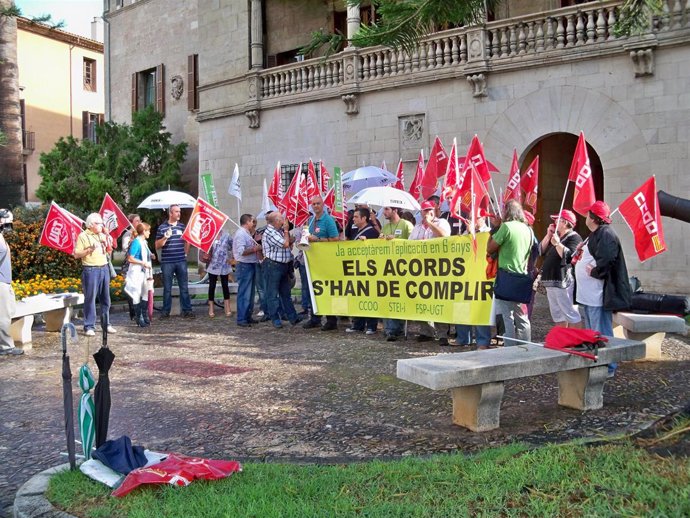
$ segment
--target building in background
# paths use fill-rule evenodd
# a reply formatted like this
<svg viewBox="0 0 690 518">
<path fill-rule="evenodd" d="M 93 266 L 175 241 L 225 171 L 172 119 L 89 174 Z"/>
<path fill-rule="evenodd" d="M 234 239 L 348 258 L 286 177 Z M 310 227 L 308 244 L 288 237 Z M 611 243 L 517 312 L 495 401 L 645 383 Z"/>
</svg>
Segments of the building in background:
<svg viewBox="0 0 690 518">
<path fill-rule="evenodd" d="M 411 54 L 386 48 L 345 48 L 327 59 L 299 55 L 312 31 L 323 28 L 352 34 L 377 16 L 369 1 L 352 8 L 337 0 L 250 0 L 238 2 L 211 0 L 109 0 L 105 39 L 110 61 L 110 113 L 114 122 L 129 123 L 132 111 L 151 103 L 166 114 L 164 122 L 176 139 L 190 142 L 185 179 L 211 171 L 222 210 L 235 214 L 235 201 L 226 193 L 235 163 L 239 163 L 244 212 L 260 211 L 263 179 L 269 179 L 278 160 L 285 166 L 285 183 L 298 162 L 323 159 L 327 167 L 340 166 L 346 171 L 360 165 L 405 162 L 406 181 L 410 182 L 420 148 L 427 154 L 436 134 L 448 146 L 455 136 L 463 148 L 476 133 L 484 143 L 487 156 L 504 174 L 495 174 L 496 189 L 505 184 L 514 147 L 523 168 L 540 154 L 539 195 L 535 229 L 541 235 L 559 206 L 579 132 L 586 134 L 597 195 L 614 207 L 653 173 L 659 189 L 684 198 L 690 191 L 689 159 L 690 109 L 690 3 L 662 0 L 663 10 L 642 36 L 618 37 L 613 30 L 623 0 L 507 0 L 485 25 L 450 28 L 431 34 Z M 647 289 L 690 292 L 690 225 L 664 218 L 670 251 L 643 264 L 637 263 L 631 236 L 621 219 L 613 219 L 625 249 L 631 274 L 640 276 Z"/>
<path fill-rule="evenodd" d="M 41 180 L 38 174 L 41 153 L 50 151 L 60 137 L 72 136 L 76 139 L 95 139 L 95 127 L 104 120 L 104 74 L 103 43 L 94 40 L 49 27 L 22 17 L 17 17 L 17 59 L 19 80 L 24 164 L 25 200 L 31 202 L 40 201 L 34 196 Z"/>
</svg>

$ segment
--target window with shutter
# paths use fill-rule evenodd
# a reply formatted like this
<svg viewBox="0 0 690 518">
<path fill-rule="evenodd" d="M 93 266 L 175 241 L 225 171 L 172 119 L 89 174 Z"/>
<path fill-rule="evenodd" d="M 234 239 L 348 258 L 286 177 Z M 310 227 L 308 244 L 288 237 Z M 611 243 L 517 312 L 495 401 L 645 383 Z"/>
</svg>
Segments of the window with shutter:
<svg viewBox="0 0 690 518">
<path fill-rule="evenodd" d="M 84 57 L 83 60 L 83 86 L 85 91 L 96 92 L 97 85 L 96 66 L 96 60 Z"/>
<path fill-rule="evenodd" d="M 190 111 L 199 110 L 198 81 L 198 54 L 194 54 L 189 56 L 188 57 L 187 88 L 187 98 L 188 110 Z"/>
<path fill-rule="evenodd" d="M 156 102 L 155 106 L 156 110 L 164 116 L 165 115 L 164 74 L 164 66 L 165 65 L 161 64 L 156 67 L 155 72 L 155 96 Z"/>
</svg>

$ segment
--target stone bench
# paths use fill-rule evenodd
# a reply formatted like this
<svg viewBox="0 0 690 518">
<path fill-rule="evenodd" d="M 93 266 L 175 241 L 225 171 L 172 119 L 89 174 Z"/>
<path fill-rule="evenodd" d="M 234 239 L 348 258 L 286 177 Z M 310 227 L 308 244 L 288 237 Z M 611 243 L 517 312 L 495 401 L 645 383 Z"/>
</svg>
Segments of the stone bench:
<svg viewBox="0 0 690 518">
<path fill-rule="evenodd" d="M 63 324 L 71 321 L 72 307 L 83 304 L 84 296 L 80 293 L 63 293 L 61 294 L 43 294 L 25 298 L 16 303 L 16 310 L 12 317 L 10 332 L 12 337 L 16 344 L 22 345 L 25 349 L 29 349 L 32 338 L 31 332 L 35 315 L 42 312 L 47 331 L 56 332 L 61 330 Z"/>
<path fill-rule="evenodd" d="M 647 345 L 644 360 L 661 360 L 661 345 L 666 333 L 673 333 L 686 334 L 686 325 L 684 319 L 673 315 L 651 314 L 640 314 L 625 312 L 617 312 L 613 316 L 614 335 L 621 338 L 643 341 Z"/>
<path fill-rule="evenodd" d="M 597 362 L 581 357 L 534 345 L 522 345 L 489 350 L 446 354 L 417 358 L 397 360 L 397 378 L 435 390 L 451 389 L 453 404 L 453 423 L 475 431 L 486 431 L 498 428 L 500 420 L 500 407 L 506 380 L 554 373 L 558 373 L 559 405 L 580 410 L 593 410 L 603 407 L 603 388 L 607 375 L 608 363 L 632 360 L 645 356 L 645 343 L 612 337 L 606 347 L 599 349 Z"/>
<path fill-rule="evenodd" d="M 173 284 L 172 289 L 172 300 L 171 315 L 179 315 L 181 312 L 179 287 L 177 284 Z M 189 294 L 191 298 L 197 295 L 203 295 L 207 297 L 209 286 L 208 284 L 195 284 L 193 283 L 188 285 Z M 229 282 L 229 289 L 232 301 L 232 296 L 237 294 L 238 286 L 236 282 Z M 222 297 L 222 287 L 219 280 L 216 285 L 216 298 Z M 154 288 L 154 296 L 163 297 L 163 287 Z"/>
</svg>

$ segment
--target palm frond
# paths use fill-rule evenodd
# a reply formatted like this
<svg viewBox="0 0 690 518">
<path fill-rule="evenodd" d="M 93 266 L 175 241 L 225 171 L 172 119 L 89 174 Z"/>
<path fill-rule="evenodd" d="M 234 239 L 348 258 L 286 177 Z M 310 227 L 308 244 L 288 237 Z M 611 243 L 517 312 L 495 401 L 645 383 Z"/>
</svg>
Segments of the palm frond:
<svg viewBox="0 0 690 518">
<path fill-rule="evenodd" d="M 628 36 L 641 33 L 649 30 L 652 17 L 662 12 L 662 0 L 627 0 L 620 9 L 618 17 L 613 29 L 616 36 Z"/>
</svg>

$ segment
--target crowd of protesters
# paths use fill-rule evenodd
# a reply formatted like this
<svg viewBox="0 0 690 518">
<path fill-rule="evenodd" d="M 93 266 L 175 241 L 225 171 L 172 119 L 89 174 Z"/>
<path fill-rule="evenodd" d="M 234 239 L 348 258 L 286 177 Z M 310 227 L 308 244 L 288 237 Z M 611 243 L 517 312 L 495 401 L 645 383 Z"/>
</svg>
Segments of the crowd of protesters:
<svg viewBox="0 0 690 518">
<path fill-rule="evenodd" d="M 232 271 L 237 285 L 236 324 L 247 328 L 267 321 L 276 328 L 301 323 L 305 329 L 338 330 L 338 316 L 316 314 L 312 310 L 303 250 L 295 244 L 307 240 L 312 247 L 324 242 L 341 240 L 394 239 L 427 240 L 468 233 L 467 223 L 442 212 L 438 196 L 432 196 L 422 203 L 419 221 L 410 212 L 384 206 L 381 222 L 368 206 L 355 206 L 342 229 L 324 207 L 322 197 L 310 199 L 312 214 L 305 229 L 293 228 L 277 211 L 266 214 L 266 225 L 257 229 L 257 220 L 252 214 L 243 214 L 233 237 L 226 231 L 221 232 L 209 253 L 201 255 L 209 276 L 208 316 L 214 318 L 216 282 L 221 279 L 225 316 L 232 316 L 228 285 Z M 587 214 L 585 224 L 592 233 L 585 242 L 576 231 L 577 217 L 570 209 L 551 216 L 552 223 L 540 241 L 531 229 L 535 218 L 514 199 L 505 203 L 501 215 L 483 213 L 476 219 L 474 233 L 490 233 L 486 254 L 497 262 L 497 270 L 528 277 L 544 287 L 552 319 L 557 326 L 590 328 L 612 336 L 612 312 L 629 308 L 631 296 L 625 263 L 619 240 L 610 226 L 610 210 L 604 202 L 597 201 Z M 451 325 L 424 321 L 417 322 L 417 341 L 437 341 L 442 346 L 471 346 L 474 342 L 479 350 L 490 348 L 498 333 L 507 347 L 531 339 L 530 309 L 534 302 L 533 298 L 525 302 L 504 299 L 495 294 L 493 305 L 497 331 L 490 326 Z M 155 246 L 159 249 L 164 288 L 163 319 L 170 315 L 172 278 L 177 276 L 183 317 L 194 317 L 188 291 L 186 261 L 189 245 L 181 239 L 185 226 L 180 221 L 180 207 L 171 206 L 168 220 L 158 227 Z M 131 263 L 127 278 L 135 322 L 141 326 L 149 325 L 143 308 L 146 303 L 143 280 L 150 281 L 152 254 L 145 245 L 149 228 L 132 215 L 130 221 L 137 224 L 128 240 L 127 262 Z M 386 318 L 381 323 L 377 317 L 354 317 L 345 329 L 347 333 L 377 334 L 380 326 L 387 341 L 396 341 L 406 333 L 408 321 Z M 301 280 L 301 313 L 294 307 L 291 294 L 297 272 Z M 86 328 L 92 329 L 92 314 L 89 310 Z M 257 293 L 260 307 L 255 313 Z"/>
</svg>

